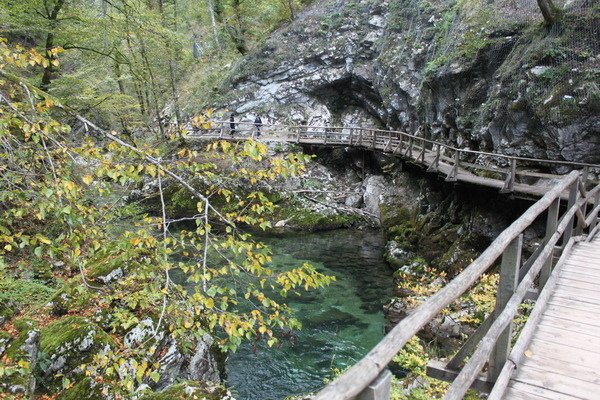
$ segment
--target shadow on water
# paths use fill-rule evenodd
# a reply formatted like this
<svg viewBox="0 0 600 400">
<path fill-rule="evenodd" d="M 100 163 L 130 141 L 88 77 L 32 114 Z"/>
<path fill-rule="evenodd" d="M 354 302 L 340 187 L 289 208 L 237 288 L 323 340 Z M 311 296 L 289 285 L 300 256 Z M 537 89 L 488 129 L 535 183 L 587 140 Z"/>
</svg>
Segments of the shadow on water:
<svg viewBox="0 0 600 400">
<path fill-rule="evenodd" d="M 337 281 L 327 288 L 304 295 L 300 298 L 290 298 L 288 302 L 303 325 L 303 329 L 295 333 L 293 342 L 285 342 L 279 348 L 269 349 L 262 345 L 254 350 L 251 344 L 244 344 L 227 362 L 228 383 L 238 400 L 278 400 L 290 395 L 306 393 L 320 388 L 325 378 L 331 377 L 333 368 L 343 369 L 360 359 L 383 337 L 384 319 L 381 306 L 391 294 L 392 286 L 391 271 L 382 258 L 384 242 L 380 232 L 360 231 L 335 231 L 281 237 L 259 238 L 274 251 L 273 268 L 289 268 L 309 261 L 322 272 L 336 276 Z"/>
</svg>

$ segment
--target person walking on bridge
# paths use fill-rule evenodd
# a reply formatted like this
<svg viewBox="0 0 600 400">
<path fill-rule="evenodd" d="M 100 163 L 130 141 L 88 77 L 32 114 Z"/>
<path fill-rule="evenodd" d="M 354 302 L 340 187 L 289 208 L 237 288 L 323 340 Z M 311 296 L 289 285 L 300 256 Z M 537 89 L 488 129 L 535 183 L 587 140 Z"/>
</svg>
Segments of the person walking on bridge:
<svg viewBox="0 0 600 400">
<path fill-rule="evenodd" d="M 231 112 L 229 122 L 230 120 L 230 134 L 232 138 L 234 137 L 236 130 L 236 126 L 234 117 L 234 113 L 232 113 Z"/>
<path fill-rule="evenodd" d="M 259 138 L 261 134 L 262 122 L 261 118 L 258 114 L 255 119 L 254 123 L 256 130 L 256 138 Z"/>
</svg>

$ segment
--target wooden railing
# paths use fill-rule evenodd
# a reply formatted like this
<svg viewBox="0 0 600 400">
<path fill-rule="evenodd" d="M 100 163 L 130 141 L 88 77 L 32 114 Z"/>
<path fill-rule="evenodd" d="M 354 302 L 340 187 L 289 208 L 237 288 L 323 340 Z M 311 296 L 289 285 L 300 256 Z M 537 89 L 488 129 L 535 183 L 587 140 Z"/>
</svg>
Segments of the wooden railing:
<svg viewBox="0 0 600 400">
<path fill-rule="evenodd" d="M 515 364 L 523 350 L 517 346 L 510 353 L 510 342 L 512 322 L 523 299 L 532 289 L 534 280 L 538 277 L 538 287 L 543 287 L 550 277 L 556 255 L 563 254 L 558 265 L 573 244 L 586 230 L 591 237 L 599 231 L 598 216 L 600 208 L 600 184 L 587 192 L 589 168 L 599 169 L 600 165 L 572 162 L 516 157 L 457 148 L 402 132 L 366 128 L 344 127 L 264 125 L 261 132 L 288 142 L 327 145 L 356 146 L 397 154 L 427 166 L 430 171 L 440 171 L 445 165 L 449 181 L 459 179 L 460 168 L 469 168 L 506 174 L 503 187 L 504 191 L 514 191 L 517 176 L 522 175 L 538 178 L 555 178 L 559 176 L 518 170 L 518 164 L 546 164 L 553 167 L 563 166 L 583 169 L 561 177 L 558 182 L 549 183 L 544 189 L 544 195 L 502 233 L 494 241 L 481 255 L 437 293 L 430 297 L 397 325 L 361 360 L 315 395 L 313 400 L 334 400 L 359 399 L 382 400 L 389 398 L 390 373 L 386 367 L 403 346 L 441 311 L 465 293 L 480 277 L 500 260 L 500 281 L 496 299 L 496 309 L 466 342 L 456 355 L 446 366 L 446 374 L 438 375 L 446 380 L 450 375 L 455 377 L 444 399 L 460 399 L 478 378 L 486 362 L 490 365 L 486 380 L 495 384 L 491 395 L 500 398 Z M 527 260 L 522 263 L 523 232 L 545 213 L 546 230 L 544 239 Z M 509 167 L 504 169 L 497 169 L 466 162 L 467 156 L 478 157 L 492 157 Z M 203 133 L 216 137 L 226 137 L 230 133 L 228 121 L 215 123 Z M 252 134 L 256 128 L 254 123 L 236 123 L 236 140 L 243 134 Z M 526 327 L 521 335 L 530 335 L 531 328 Z M 458 367 L 469 356 L 469 360 L 459 372 Z M 564 198 L 567 202 L 566 207 L 560 206 Z M 512 361 L 506 363 L 509 353 Z"/>
<path fill-rule="evenodd" d="M 390 374 L 385 371 L 387 365 L 403 346 L 443 309 L 461 296 L 488 270 L 500 259 L 500 280 L 496 308 L 485 328 L 475 334 L 478 339 L 468 341 L 470 349 L 461 352 L 460 360 L 455 359 L 450 363 L 459 364 L 477 346 L 467 363 L 457 375 L 444 398 L 448 400 L 461 399 L 479 376 L 486 362 L 491 362 L 487 380 L 506 386 L 515 359 L 507 363 L 510 348 L 511 326 L 519 306 L 533 285 L 534 280 L 539 275 L 539 286 L 544 285 L 550 275 L 555 253 L 567 253 L 574 242 L 573 235 L 580 235 L 586 230 L 597 232 L 600 194 L 600 185 L 586 193 L 581 174 L 575 171 L 565 177 L 509 227 L 471 264 L 437 293 L 429 298 L 391 330 L 377 346 L 345 373 L 321 390 L 313 399 L 318 400 L 337 400 L 359 398 L 378 400 L 388 399 Z M 545 238 L 534 253 L 525 263 L 521 264 L 521 252 L 524 230 L 546 211 L 546 231 Z M 562 192 L 568 192 L 568 205 L 559 220 Z M 556 246 L 562 238 L 562 247 Z M 514 349 L 516 353 L 524 349 Z"/>
<path fill-rule="evenodd" d="M 446 180 L 452 182 L 470 179 L 466 171 L 483 178 L 478 183 L 498 187 L 502 192 L 531 191 L 530 187 L 517 187 L 519 180 L 536 179 L 555 179 L 562 175 L 536 172 L 527 168 L 533 165 L 537 167 L 545 166 L 549 169 L 564 167 L 571 169 L 582 169 L 584 182 L 590 171 L 600 172 L 600 165 L 588 163 L 520 157 L 459 148 L 443 143 L 403 132 L 370 128 L 264 124 L 261 128 L 261 134 L 287 142 L 317 145 L 340 146 L 349 146 L 370 149 L 401 156 L 424 166 L 428 171 L 446 174 Z M 256 135 L 257 127 L 253 122 L 235 122 L 235 134 L 231 135 L 230 121 L 213 121 L 198 129 L 194 129 L 190 137 L 213 137 L 239 139 Z M 476 163 L 482 158 L 493 159 L 497 167 Z M 542 188 L 531 194 L 541 195 L 546 191 Z"/>
</svg>

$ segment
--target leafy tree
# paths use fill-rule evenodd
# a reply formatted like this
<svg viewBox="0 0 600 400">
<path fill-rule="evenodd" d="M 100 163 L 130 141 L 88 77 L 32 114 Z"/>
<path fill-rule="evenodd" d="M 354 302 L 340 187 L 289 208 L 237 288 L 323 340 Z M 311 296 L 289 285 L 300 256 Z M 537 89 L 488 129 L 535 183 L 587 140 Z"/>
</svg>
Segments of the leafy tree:
<svg viewBox="0 0 600 400">
<path fill-rule="evenodd" d="M 139 146 L 132 145 L 81 116 L 75 115 L 55 98 L 27 83 L 22 83 L 32 67 L 43 66 L 51 60 L 37 51 L 11 47 L 1 40 L 0 49 L 0 178 L 0 279 L 36 277 L 48 281 L 68 297 L 72 294 L 83 300 L 69 308 L 70 314 L 99 315 L 112 344 L 84 365 L 87 376 L 109 387 L 114 394 L 130 397 L 141 384 L 159 381 L 161 368 L 158 358 L 167 337 L 177 341 L 183 348 L 190 348 L 208 332 L 224 351 L 237 349 L 242 340 L 265 340 L 270 347 L 278 342 L 278 333 L 300 327 L 285 303 L 287 294 L 322 287 L 333 280 L 309 266 L 278 272 L 270 267 L 271 251 L 239 228 L 241 224 L 269 228 L 263 214 L 274 206 L 260 189 L 270 182 L 303 172 L 307 156 L 300 154 L 265 159 L 267 147 L 254 141 L 233 145 L 227 142 L 213 143 L 205 154 L 179 147 L 176 135 L 163 147 L 150 142 Z M 194 223 L 192 228 L 172 230 L 178 222 L 168 216 L 166 185 L 180 185 L 196 203 L 197 213 L 182 219 Z M 146 215 L 126 200 L 131 187 L 144 182 L 156 183 L 160 205 L 158 215 Z M 147 315 L 153 319 L 153 334 L 134 347 L 124 345 L 124 335 Z M 0 367 L 0 376 L 29 373 L 40 366 L 25 364 L 23 360 L 7 358 Z M 80 136 L 60 119 L 74 119 L 98 136 Z M 120 269 L 124 277 L 114 282 L 98 278 Z M 31 316 L 43 325 L 49 320 L 48 309 Z M 64 376 L 63 383 L 68 386 L 78 376 Z M 238 182 L 243 182 L 244 192 L 233 190 Z M 175 270 L 184 278 L 174 279 Z M 186 176 L 195 177 L 192 184 Z"/>
</svg>

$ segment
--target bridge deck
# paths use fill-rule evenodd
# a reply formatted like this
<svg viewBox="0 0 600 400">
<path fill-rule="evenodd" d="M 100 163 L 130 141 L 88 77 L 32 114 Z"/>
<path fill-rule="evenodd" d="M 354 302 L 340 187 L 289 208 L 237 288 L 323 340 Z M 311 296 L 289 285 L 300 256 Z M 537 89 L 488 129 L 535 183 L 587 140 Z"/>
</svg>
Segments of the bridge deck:
<svg viewBox="0 0 600 400">
<path fill-rule="evenodd" d="M 576 244 L 559 273 L 557 283 L 540 321 L 535 330 L 522 360 L 516 368 L 503 398 L 523 400 L 572 399 L 600 399 L 600 237 L 596 237 L 591 243 L 580 242 Z"/>
<path fill-rule="evenodd" d="M 393 138 L 389 139 L 384 137 L 374 140 L 365 140 L 350 142 L 348 138 L 342 140 L 338 139 L 325 139 L 321 137 L 303 137 L 297 140 L 289 135 L 278 136 L 266 133 L 261 136 L 262 141 L 277 142 L 298 143 L 312 145 L 347 146 L 376 150 L 399 156 L 409 161 L 426 168 L 431 166 L 435 163 L 436 155 L 433 149 L 424 149 L 416 145 L 412 151 L 408 152 L 408 142 Z M 518 174 L 523 177 L 533 177 L 536 183 L 515 182 L 511 190 L 513 194 L 537 197 L 542 197 L 561 177 L 557 175 L 550 175 L 538 174 L 532 171 L 522 171 Z M 484 167 L 475 165 L 469 170 L 461 165 L 456 172 L 455 181 L 502 190 L 505 185 L 505 180 L 496 177 L 484 176 L 476 174 L 471 170 Z M 449 176 L 454 166 L 454 160 L 447 156 L 442 156 L 436 166 L 434 172 L 444 176 Z M 218 138 L 218 135 L 205 134 L 201 135 L 189 135 L 188 139 L 211 139 Z M 234 136 L 224 135 L 223 140 L 239 140 L 245 138 L 238 135 Z M 496 175 L 503 175 L 504 171 L 495 171 Z"/>
</svg>

